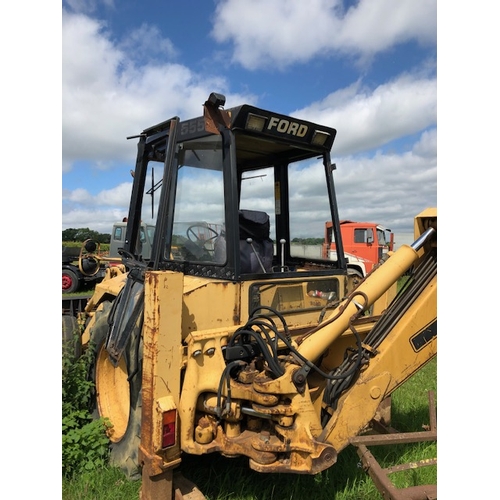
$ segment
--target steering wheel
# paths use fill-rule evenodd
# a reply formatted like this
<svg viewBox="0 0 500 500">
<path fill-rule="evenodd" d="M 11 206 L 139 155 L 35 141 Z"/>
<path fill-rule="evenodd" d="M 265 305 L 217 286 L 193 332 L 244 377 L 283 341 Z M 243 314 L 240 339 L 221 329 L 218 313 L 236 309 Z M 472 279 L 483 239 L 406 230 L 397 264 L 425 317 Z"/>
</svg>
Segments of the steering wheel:
<svg viewBox="0 0 500 500">
<path fill-rule="evenodd" d="M 206 243 L 216 238 L 219 234 L 214 229 L 206 225 L 202 224 L 193 224 L 187 228 L 186 233 L 189 240 L 200 245 L 204 247 Z M 207 239 L 201 239 L 195 230 L 195 228 L 201 228 L 203 231 L 208 229 L 210 233 L 213 233 L 213 235 Z"/>
<path fill-rule="evenodd" d="M 212 260 L 212 249 L 206 247 L 206 244 L 218 237 L 217 231 L 205 224 L 198 223 L 190 226 L 186 229 L 187 240 L 183 243 L 183 247 L 186 253 L 185 258 L 189 260 Z M 198 231 L 195 230 L 200 229 L 204 231 L 207 230 L 214 235 L 207 239 L 203 239 L 198 236 Z"/>
</svg>

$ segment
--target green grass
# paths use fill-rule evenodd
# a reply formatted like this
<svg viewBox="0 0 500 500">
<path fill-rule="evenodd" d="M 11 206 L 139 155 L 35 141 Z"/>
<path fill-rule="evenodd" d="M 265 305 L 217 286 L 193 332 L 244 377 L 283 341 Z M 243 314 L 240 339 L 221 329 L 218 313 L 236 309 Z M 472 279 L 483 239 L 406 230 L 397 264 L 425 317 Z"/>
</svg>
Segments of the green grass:
<svg viewBox="0 0 500 500">
<path fill-rule="evenodd" d="M 63 298 L 67 298 L 83 296 L 92 296 L 95 290 L 95 284 L 93 283 L 88 283 L 83 285 L 82 285 L 80 289 L 76 292 L 68 293 L 63 294 Z"/>
<path fill-rule="evenodd" d="M 372 480 L 360 466 L 360 460 L 354 447 L 349 446 L 339 454 L 336 464 L 328 470 L 315 476 L 284 474 L 261 474 L 249 469 L 247 459 L 241 458 L 228 459 L 216 454 L 208 456 L 184 456 L 181 469 L 185 477 L 193 481 L 209 500 L 301 500 L 305 499 L 324 500 L 382 500 L 382 496 L 377 490 Z M 421 431 L 423 425 L 429 425 L 428 390 L 434 391 L 437 399 L 437 360 L 433 359 L 392 395 L 392 426 L 403 432 Z M 63 480 L 63 500 L 137 500 L 141 481 L 129 482 L 118 469 L 107 468 L 97 472 L 69 480 Z M 437 442 L 371 447 L 371 451 L 382 467 L 437 457 Z M 437 483 L 437 466 L 431 466 L 390 476 L 398 488 L 414 485 Z"/>
<path fill-rule="evenodd" d="M 139 496 L 140 482 L 136 481 L 129 481 L 120 469 L 112 468 L 106 468 L 95 472 L 82 475 L 70 480 L 63 479 L 62 486 L 62 500 L 137 500 Z"/>
</svg>

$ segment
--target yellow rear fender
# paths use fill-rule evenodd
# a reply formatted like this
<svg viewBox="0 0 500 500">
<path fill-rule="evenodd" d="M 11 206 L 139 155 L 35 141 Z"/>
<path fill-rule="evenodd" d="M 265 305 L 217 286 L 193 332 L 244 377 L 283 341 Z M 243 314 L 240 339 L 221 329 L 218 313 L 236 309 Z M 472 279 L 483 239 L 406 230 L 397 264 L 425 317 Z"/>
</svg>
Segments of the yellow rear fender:
<svg viewBox="0 0 500 500">
<path fill-rule="evenodd" d="M 91 314 L 105 298 L 108 300 L 113 300 L 118 294 L 126 282 L 127 275 L 124 265 L 113 266 L 106 269 L 106 273 L 104 279 L 99 283 L 95 287 L 94 293 L 87 303 L 85 310 L 86 313 Z"/>
<path fill-rule="evenodd" d="M 111 302 L 115 299 L 126 282 L 127 275 L 124 265 L 112 266 L 107 269 L 104 279 L 96 285 L 92 297 L 89 299 L 85 308 L 85 312 L 89 318 L 87 322 L 85 330 L 82 336 L 82 345 L 86 346 L 90 340 L 90 332 L 95 320 L 95 312 L 101 309 L 103 303 L 111 301 Z"/>
</svg>

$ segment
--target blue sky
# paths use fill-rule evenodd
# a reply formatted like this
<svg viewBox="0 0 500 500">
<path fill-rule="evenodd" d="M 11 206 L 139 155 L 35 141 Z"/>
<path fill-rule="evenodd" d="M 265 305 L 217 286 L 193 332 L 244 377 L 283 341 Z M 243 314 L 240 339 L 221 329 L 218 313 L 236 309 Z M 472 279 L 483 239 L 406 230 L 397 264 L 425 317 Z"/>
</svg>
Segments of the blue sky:
<svg viewBox="0 0 500 500">
<path fill-rule="evenodd" d="M 182 120 L 200 115 L 203 103 L 212 90 L 226 95 L 226 108 L 246 103 L 335 127 L 339 131 L 331 154 L 337 165 L 336 183 L 341 218 L 375 221 L 400 232 L 412 232 L 414 216 L 426 207 L 437 205 L 437 23 L 436 0 L 365 0 L 345 2 L 338 0 L 226 0 L 173 2 L 121 0 L 63 0 L 62 21 L 62 228 L 85 227 L 109 233 L 113 222 L 126 216 L 132 180 L 129 172 L 135 162 L 136 140 L 126 141 L 126 137 L 177 114 Z"/>
</svg>

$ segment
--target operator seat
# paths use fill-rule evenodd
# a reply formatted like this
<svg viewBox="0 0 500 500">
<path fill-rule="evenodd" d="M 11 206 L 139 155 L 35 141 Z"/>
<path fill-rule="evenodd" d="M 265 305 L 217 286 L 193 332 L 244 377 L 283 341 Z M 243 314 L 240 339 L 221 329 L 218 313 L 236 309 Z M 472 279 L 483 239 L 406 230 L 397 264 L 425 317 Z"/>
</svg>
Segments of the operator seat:
<svg viewBox="0 0 500 500">
<path fill-rule="evenodd" d="M 273 254 L 274 248 L 273 243 L 269 236 L 270 234 L 270 219 L 268 214 L 260 211 L 246 210 L 239 210 L 240 252 L 241 274 L 254 273 L 264 273 L 271 272 L 272 268 Z"/>
</svg>

